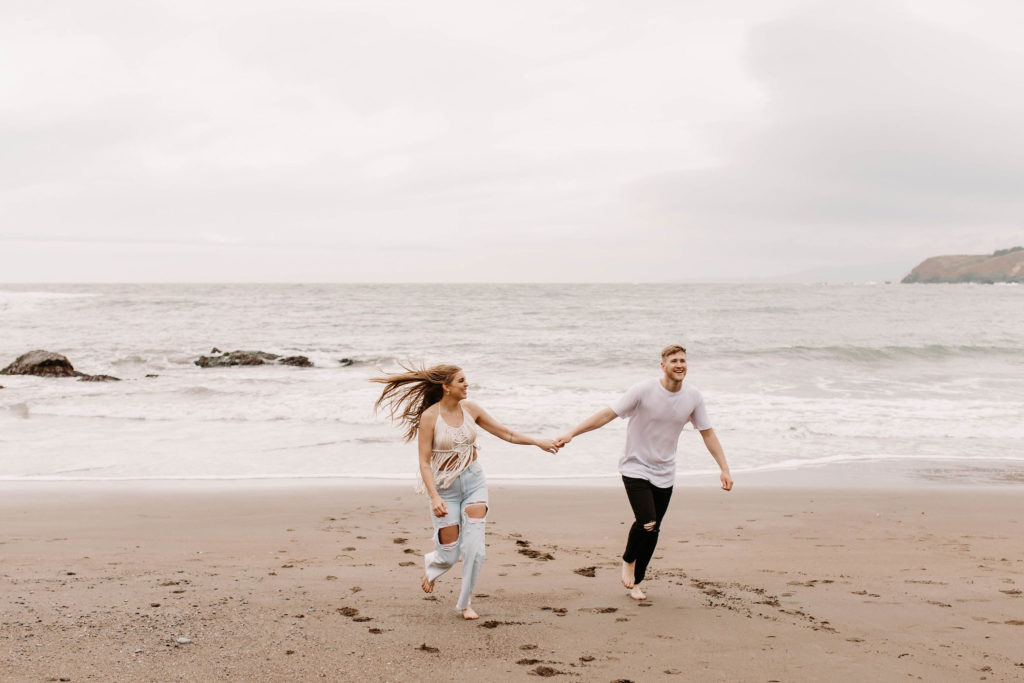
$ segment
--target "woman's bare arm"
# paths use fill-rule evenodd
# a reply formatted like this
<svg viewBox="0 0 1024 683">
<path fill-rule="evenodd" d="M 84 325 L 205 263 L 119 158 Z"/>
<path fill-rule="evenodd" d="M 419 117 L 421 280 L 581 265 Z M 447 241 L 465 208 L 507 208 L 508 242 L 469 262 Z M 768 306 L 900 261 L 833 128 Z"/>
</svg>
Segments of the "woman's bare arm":
<svg viewBox="0 0 1024 683">
<path fill-rule="evenodd" d="M 534 445 L 550 453 L 556 453 L 558 449 L 553 439 L 538 439 L 515 431 L 501 424 L 479 405 L 465 400 L 463 404 L 480 427 L 499 438 L 514 444 Z"/>
<path fill-rule="evenodd" d="M 424 412 L 420 417 L 420 423 L 418 431 L 418 456 L 420 473 L 426 489 L 430 497 L 433 514 L 438 517 L 442 517 L 447 514 L 447 509 L 445 504 L 438 493 L 431 469 L 431 462 L 433 446 L 433 436 L 437 413 L 436 404 L 424 410 Z"/>
</svg>

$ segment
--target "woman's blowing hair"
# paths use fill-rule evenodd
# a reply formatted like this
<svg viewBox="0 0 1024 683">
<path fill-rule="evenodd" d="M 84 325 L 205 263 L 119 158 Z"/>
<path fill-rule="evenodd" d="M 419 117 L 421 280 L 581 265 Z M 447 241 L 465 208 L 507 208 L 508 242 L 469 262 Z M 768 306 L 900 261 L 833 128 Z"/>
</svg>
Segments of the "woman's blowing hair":
<svg viewBox="0 0 1024 683">
<path fill-rule="evenodd" d="M 458 366 L 444 364 L 425 368 L 421 366 L 417 368 L 400 364 L 404 371 L 370 379 L 370 381 L 386 385 L 374 406 L 376 412 L 383 408 L 389 413 L 392 420 L 406 427 L 404 437 L 406 441 L 412 440 L 417 434 L 422 413 L 430 406 L 440 401 L 443 395 L 443 384 L 450 384 L 461 370 Z"/>
</svg>

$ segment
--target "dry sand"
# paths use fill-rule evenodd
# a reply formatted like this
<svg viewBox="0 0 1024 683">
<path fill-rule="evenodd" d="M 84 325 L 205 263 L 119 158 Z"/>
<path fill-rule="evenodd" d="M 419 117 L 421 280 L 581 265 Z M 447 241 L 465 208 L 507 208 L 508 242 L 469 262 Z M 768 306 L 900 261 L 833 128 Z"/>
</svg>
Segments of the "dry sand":
<svg viewBox="0 0 1024 683">
<path fill-rule="evenodd" d="M 482 619 L 466 623 L 454 609 L 459 570 L 441 578 L 432 597 L 421 593 L 422 553 L 430 547 L 426 504 L 408 485 L 292 484 L 4 484 L 0 490 L 0 678 L 4 681 L 305 681 L 533 680 L 550 675 L 562 680 L 897 681 L 1024 680 L 1024 506 L 1021 493 L 1003 489 L 887 491 L 760 488 L 677 488 L 646 585 L 649 601 L 636 603 L 619 584 L 619 560 L 630 512 L 619 488 L 492 485 L 487 561 L 473 603 Z"/>
</svg>

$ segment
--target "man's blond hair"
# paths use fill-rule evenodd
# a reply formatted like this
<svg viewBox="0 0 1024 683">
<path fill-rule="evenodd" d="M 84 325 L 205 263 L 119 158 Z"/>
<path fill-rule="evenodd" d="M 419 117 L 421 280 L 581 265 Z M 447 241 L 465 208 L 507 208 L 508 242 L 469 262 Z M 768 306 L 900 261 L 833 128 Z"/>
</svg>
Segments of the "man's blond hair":
<svg viewBox="0 0 1024 683">
<path fill-rule="evenodd" d="M 677 353 L 686 353 L 686 349 L 680 345 L 674 344 L 666 347 L 662 350 L 661 355 L 662 362 L 664 362 L 668 357 Z"/>
</svg>

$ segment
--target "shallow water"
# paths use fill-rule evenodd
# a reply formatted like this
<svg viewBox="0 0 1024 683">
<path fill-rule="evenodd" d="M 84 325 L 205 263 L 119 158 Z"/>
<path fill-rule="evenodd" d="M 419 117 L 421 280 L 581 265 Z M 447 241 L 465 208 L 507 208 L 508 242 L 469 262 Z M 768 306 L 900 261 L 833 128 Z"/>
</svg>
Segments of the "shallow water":
<svg viewBox="0 0 1024 683">
<path fill-rule="evenodd" d="M 689 382 L 701 390 L 734 472 L 796 470 L 838 463 L 943 463 L 935 472 L 959 470 L 995 458 L 1017 469 L 1024 458 L 1024 288 L 1014 286 L 796 285 L 4 285 L 0 288 L 0 366 L 37 347 L 65 354 L 81 372 L 115 374 L 125 381 L 105 384 L 30 377 L 0 376 L 0 479 L 240 478 L 283 477 L 413 477 L 416 448 L 371 408 L 379 388 L 365 380 L 401 360 L 456 363 L 467 370 L 472 397 L 502 422 L 521 431 L 554 436 L 611 401 L 634 382 L 657 375 L 661 346 L 680 342 L 689 349 Z M 580 437 L 556 456 L 482 436 L 482 456 L 490 477 L 514 478 L 614 476 L 626 425 L 617 420 L 603 429 Z M 192 361 L 212 347 L 307 355 L 316 368 L 270 366 L 200 369 Z M 697 434 L 687 429 L 679 442 L 680 476 L 713 476 L 716 468 Z"/>
</svg>

